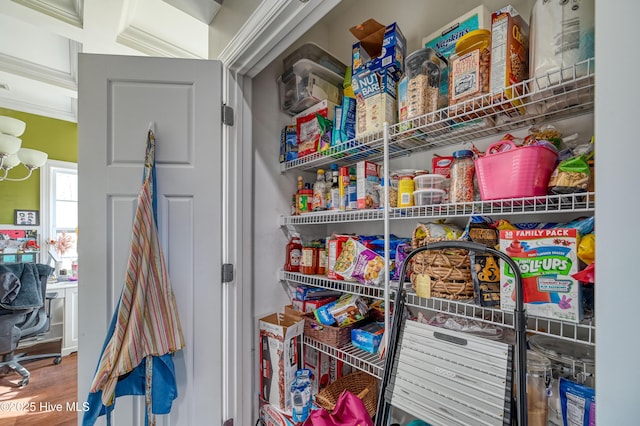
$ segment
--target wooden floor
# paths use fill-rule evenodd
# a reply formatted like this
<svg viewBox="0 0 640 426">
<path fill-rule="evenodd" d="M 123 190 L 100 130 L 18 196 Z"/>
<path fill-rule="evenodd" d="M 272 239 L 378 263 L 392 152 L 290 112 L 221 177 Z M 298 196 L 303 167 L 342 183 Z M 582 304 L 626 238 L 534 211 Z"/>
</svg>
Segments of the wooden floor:
<svg viewBox="0 0 640 426">
<path fill-rule="evenodd" d="M 20 377 L 17 373 L 0 376 L 0 426 L 60 426 L 77 425 L 78 413 L 72 403 L 77 403 L 77 357 L 75 353 L 62 358 L 62 362 L 58 365 L 53 365 L 53 359 L 38 360 L 24 364 L 31 374 L 29 383 L 22 388 L 16 387 Z"/>
</svg>

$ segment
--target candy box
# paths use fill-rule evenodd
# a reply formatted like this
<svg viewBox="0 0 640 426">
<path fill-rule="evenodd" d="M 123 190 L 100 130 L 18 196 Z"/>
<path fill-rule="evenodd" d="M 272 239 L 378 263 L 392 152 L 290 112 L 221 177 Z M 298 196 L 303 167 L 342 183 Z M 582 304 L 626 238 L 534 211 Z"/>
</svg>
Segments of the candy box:
<svg viewBox="0 0 640 426">
<path fill-rule="evenodd" d="M 291 408 L 290 387 L 295 377 L 295 373 L 302 365 L 302 337 L 304 329 L 304 320 L 298 317 L 289 316 L 282 313 L 274 313 L 259 320 L 260 343 L 260 397 L 279 409 L 286 410 Z"/>
<path fill-rule="evenodd" d="M 568 228 L 550 228 L 552 229 L 500 230 L 500 250 L 509 255 L 518 265 L 522 275 L 523 292 L 526 311 L 528 315 L 550 318 L 579 323 L 583 318 L 583 309 L 581 285 L 571 276 L 578 271 L 577 244 L 578 233 L 576 229 Z M 500 309 L 512 311 L 515 307 L 515 281 L 513 272 L 506 262 L 500 260 L 500 282 L 501 286 Z"/>
</svg>

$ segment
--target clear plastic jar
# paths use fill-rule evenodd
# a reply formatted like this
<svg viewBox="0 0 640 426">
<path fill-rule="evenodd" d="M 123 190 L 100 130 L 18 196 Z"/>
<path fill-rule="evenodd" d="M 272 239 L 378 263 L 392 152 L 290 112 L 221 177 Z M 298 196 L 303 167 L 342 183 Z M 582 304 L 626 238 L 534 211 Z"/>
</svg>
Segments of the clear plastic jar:
<svg viewBox="0 0 640 426">
<path fill-rule="evenodd" d="M 449 57 L 449 107 L 459 104 L 456 108 L 449 110 L 456 114 L 464 113 L 482 106 L 463 102 L 481 95 L 490 93 L 491 31 L 479 29 L 471 32 L 460 38 L 456 44 L 456 52 Z M 482 111 L 478 111 L 478 115 L 483 115 Z"/>
<path fill-rule="evenodd" d="M 549 359 L 535 352 L 529 350 L 527 353 L 527 398 L 528 420 L 528 425 L 533 426 L 547 426 L 548 422 L 548 400 L 547 387 L 551 379 L 551 363 Z"/>
<path fill-rule="evenodd" d="M 474 201 L 474 185 L 475 167 L 473 159 L 473 152 L 469 150 L 461 150 L 453 153 L 454 160 L 453 160 L 450 171 L 450 181 L 449 202 L 453 203 L 470 202 Z"/>
<path fill-rule="evenodd" d="M 407 111 L 406 118 L 411 119 L 436 111 L 438 107 L 439 90 L 441 78 L 441 72 L 447 65 L 445 60 L 437 54 L 435 50 L 431 48 L 422 48 L 410 54 L 405 61 L 405 70 L 407 78 Z"/>
</svg>

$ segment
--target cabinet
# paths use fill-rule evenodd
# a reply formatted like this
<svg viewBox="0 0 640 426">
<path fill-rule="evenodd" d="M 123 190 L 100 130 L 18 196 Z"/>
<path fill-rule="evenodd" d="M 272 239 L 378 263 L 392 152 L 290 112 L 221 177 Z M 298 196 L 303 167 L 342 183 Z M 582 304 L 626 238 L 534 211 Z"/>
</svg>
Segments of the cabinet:
<svg viewBox="0 0 640 426">
<path fill-rule="evenodd" d="M 482 111 L 485 115 L 485 122 L 480 125 L 457 126 L 451 122 L 460 116 L 445 108 L 409 121 L 390 126 L 384 131 L 359 140 L 358 155 L 351 155 L 353 140 L 326 153 L 317 153 L 281 164 L 281 171 L 312 170 L 333 163 L 348 165 L 363 159 L 390 164 L 391 159 L 431 153 L 436 149 L 452 151 L 456 144 L 467 141 L 482 144 L 484 138 L 496 138 L 505 133 L 521 131 L 536 123 L 569 122 L 578 116 L 589 122 L 593 120 L 594 61 L 589 60 L 563 71 L 565 81 L 543 89 L 533 80 L 522 84 L 521 99 L 527 108 L 527 114 L 504 122 L 502 112 L 503 104 L 486 103 L 486 98 L 474 99 L 475 109 L 467 113 L 471 116 Z M 352 224 L 373 223 L 380 230 L 380 224 L 384 222 L 384 236 L 388 237 L 391 223 L 410 222 L 414 227 L 416 222 L 440 219 L 463 220 L 474 214 L 524 221 L 551 221 L 551 217 L 574 217 L 594 214 L 595 208 L 594 193 L 537 197 L 373 210 L 333 211 L 281 217 L 280 226 L 302 228 L 301 233 L 304 237 L 306 228 L 313 234 L 315 225 L 327 225 L 328 229 L 345 223 Z M 445 312 L 510 328 L 514 325 L 513 312 L 481 307 L 469 302 L 435 298 L 423 299 L 409 291 L 407 305 L 435 312 Z M 595 325 L 590 318 L 578 324 L 528 315 L 528 332 L 551 335 L 559 339 L 595 345 Z M 387 279 L 384 286 L 374 287 L 348 282 L 330 280 L 321 276 L 312 276 L 281 271 L 280 280 L 295 284 L 304 284 L 333 289 L 377 299 L 391 300 L 393 289 L 397 284 Z M 377 377 L 381 378 L 383 365 L 377 357 L 351 347 L 335 349 L 305 336 L 305 344 L 342 360 Z M 495 124 L 486 126 L 486 119 Z"/>
<path fill-rule="evenodd" d="M 47 285 L 47 294 L 54 294 L 55 298 L 51 302 L 50 327 L 49 336 L 52 338 L 62 339 L 62 347 L 61 352 L 64 357 L 78 350 L 78 282 L 60 282 Z"/>
</svg>

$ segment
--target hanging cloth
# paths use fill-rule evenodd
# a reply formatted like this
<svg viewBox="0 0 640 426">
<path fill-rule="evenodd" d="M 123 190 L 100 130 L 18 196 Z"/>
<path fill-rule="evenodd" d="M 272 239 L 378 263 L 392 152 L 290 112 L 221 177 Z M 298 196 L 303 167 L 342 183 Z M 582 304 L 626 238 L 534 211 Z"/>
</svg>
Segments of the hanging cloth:
<svg viewBox="0 0 640 426">
<path fill-rule="evenodd" d="M 130 254 L 123 288 L 117 308 L 113 315 L 87 401 L 89 406 L 83 417 L 83 426 L 93 425 L 99 416 L 107 414 L 107 424 L 110 424 L 110 413 L 114 409 L 116 397 L 124 395 L 145 395 L 146 410 L 145 425 L 155 425 L 154 414 L 165 414 L 170 413 L 172 402 L 178 395 L 172 354 L 185 346 L 177 308 L 158 234 L 154 191 L 155 181 L 155 136 L 150 128 L 147 137 L 143 182 L 138 198 L 138 204 L 134 221 Z"/>
</svg>

